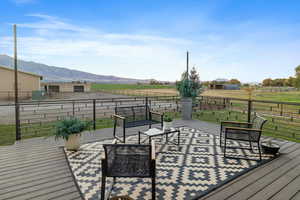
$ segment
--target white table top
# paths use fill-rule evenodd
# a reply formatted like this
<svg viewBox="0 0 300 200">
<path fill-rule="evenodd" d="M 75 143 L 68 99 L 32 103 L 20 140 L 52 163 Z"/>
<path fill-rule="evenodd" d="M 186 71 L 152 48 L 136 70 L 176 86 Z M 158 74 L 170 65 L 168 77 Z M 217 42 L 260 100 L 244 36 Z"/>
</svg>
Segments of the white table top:
<svg viewBox="0 0 300 200">
<path fill-rule="evenodd" d="M 149 136 L 151 136 L 163 134 L 174 131 L 176 130 L 173 128 L 172 128 L 169 130 L 164 131 L 161 129 L 156 128 L 152 128 L 146 131 L 143 131 L 143 133 Z"/>
</svg>

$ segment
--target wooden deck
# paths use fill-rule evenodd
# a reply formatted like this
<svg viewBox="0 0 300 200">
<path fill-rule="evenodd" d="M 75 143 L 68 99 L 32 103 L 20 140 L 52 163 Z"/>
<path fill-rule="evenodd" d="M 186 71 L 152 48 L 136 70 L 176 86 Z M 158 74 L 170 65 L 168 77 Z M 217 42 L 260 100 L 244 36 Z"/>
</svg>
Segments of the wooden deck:
<svg viewBox="0 0 300 200">
<path fill-rule="evenodd" d="M 54 141 L 52 137 L 47 139 L 39 138 L 26 140 L 11 146 L 0 147 L 0 200 L 11 199 L 61 199 L 65 200 L 72 199 L 82 199 L 73 178 L 65 158 L 63 151 L 60 147 L 63 141 Z M 300 200 L 300 144 L 290 142 L 286 142 L 281 149 L 282 154 L 279 158 L 253 170 L 205 196 L 203 199 L 207 200 L 234 199 L 241 200 L 245 199 L 258 200 L 266 199 L 279 200 L 283 199 Z M 196 121 L 177 121 L 178 124 L 184 124 L 189 127 L 198 128 L 214 134 L 218 133 L 218 126 L 208 123 Z M 84 135 L 83 142 L 89 142 L 111 137 L 112 129 L 103 129 L 94 133 Z M 131 133 L 135 134 L 137 130 L 132 129 Z"/>
</svg>

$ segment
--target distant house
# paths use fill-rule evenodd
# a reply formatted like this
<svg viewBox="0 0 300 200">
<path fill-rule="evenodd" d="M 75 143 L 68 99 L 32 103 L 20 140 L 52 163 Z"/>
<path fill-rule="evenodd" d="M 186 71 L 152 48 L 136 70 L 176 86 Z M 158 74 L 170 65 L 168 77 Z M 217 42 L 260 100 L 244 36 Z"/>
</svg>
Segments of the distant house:
<svg viewBox="0 0 300 200">
<path fill-rule="evenodd" d="M 40 82 L 43 78 L 43 77 L 39 75 L 21 71 L 18 71 L 18 96 L 22 99 L 31 98 L 32 96 L 32 92 L 40 90 Z M 2 66 L 0 66 L 0 99 L 5 100 L 10 100 L 14 98 L 15 81 L 14 76 L 14 69 L 9 68 Z"/>
<path fill-rule="evenodd" d="M 228 80 L 224 79 L 218 79 L 213 81 L 211 81 L 213 82 L 209 84 L 209 89 L 213 89 L 228 90 L 240 90 L 240 85 L 236 84 L 230 84 L 225 82 L 228 82 Z"/>
<path fill-rule="evenodd" d="M 69 92 L 90 92 L 91 90 L 91 83 L 86 82 L 74 81 L 72 82 L 44 82 L 41 84 L 44 91 L 48 93 L 52 93 Z"/>
</svg>

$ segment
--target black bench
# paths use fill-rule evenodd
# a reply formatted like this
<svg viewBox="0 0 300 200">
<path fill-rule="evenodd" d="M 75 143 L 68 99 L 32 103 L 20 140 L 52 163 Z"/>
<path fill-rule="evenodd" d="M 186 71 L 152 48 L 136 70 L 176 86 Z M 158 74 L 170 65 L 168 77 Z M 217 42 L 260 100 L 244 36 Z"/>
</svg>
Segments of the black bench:
<svg viewBox="0 0 300 200">
<path fill-rule="evenodd" d="M 141 126 L 149 125 L 150 129 L 152 124 L 161 124 L 161 128 L 163 125 L 163 114 L 158 113 L 156 112 L 150 111 L 149 106 L 145 105 L 140 105 L 142 106 L 138 106 L 116 107 L 115 110 L 115 114 L 113 115 L 114 121 L 114 127 L 113 134 L 114 138 L 124 143 L 125 143 L 126 133 L 126 128 L 136 127 Z M 120 138 L 116 136 L 116 130 L 117 126 L 119 126 L 123 128 L 123 139 Z"/>
</svg>

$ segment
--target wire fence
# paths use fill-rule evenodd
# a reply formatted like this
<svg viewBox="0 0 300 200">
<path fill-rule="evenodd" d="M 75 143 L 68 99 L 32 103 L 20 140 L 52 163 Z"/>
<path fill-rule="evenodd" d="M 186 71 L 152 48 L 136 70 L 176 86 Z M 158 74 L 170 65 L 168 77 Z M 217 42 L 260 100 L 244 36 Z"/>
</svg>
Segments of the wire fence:
<svg viewBox="0 0 300 200">
<path fill-rule="evenodd" d="M 181 108 L 180 98 L 177 96 L 154 96 L 150 97 L 135 97 L 113 98 L 90 99 L 60 100 L 26 102 L 20 103 L 20 126 L 16 132 L 14 117 L 14 104 L 4 105 L 0 105 L 0 144 L 7 144 L 15 142 L 16 134 L 19 134 L 20 139 L 53 135 L 56 123 L 63 119 L 73 117 L 92 122 L 91 129 L 99 129 L 113 126 L 112 116 L 116 107 L 124 106 L 149 105 L 152 110 L 159 112 L 168 112 L 180 114 Z M 298 141 L 300 138 L 300 103 L 294 103 L 267 101 L 249 100 L 233 98 L 226 98 L 202 96 L 194 100 L 193 113 L 193 118 L 206 121 L 217 122 L 228 120 L 246 121 L 250 119 L 251 114 L 258 114 L 268 119 L 267 123 L 264 127 L 264 134 L 281 137 Z"/>
</svg>

